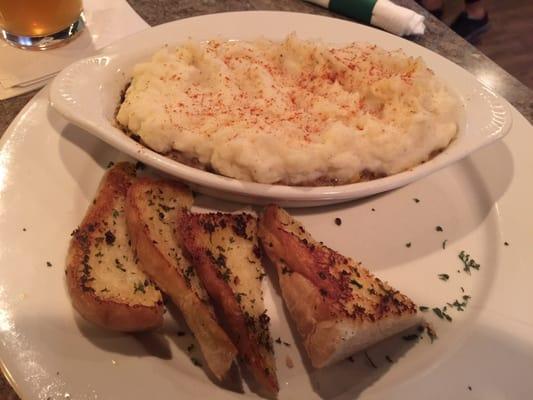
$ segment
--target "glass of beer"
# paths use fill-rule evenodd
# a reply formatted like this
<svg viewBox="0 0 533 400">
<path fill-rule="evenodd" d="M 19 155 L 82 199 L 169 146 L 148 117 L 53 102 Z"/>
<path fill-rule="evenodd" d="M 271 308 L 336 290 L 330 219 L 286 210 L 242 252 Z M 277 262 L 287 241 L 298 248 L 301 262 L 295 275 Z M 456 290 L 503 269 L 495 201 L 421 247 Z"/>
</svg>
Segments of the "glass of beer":
<svg viewBox="0 0 533 400">
<path fill-rule="evenodd" d="M 82 31 L 85 25 L 82 4 L 82 0 L 0 0 L 0 36 L 10 44 L 23 49 L 42 50 L 53 48 L 61 45 L 69 41 Z"/>
</svg>

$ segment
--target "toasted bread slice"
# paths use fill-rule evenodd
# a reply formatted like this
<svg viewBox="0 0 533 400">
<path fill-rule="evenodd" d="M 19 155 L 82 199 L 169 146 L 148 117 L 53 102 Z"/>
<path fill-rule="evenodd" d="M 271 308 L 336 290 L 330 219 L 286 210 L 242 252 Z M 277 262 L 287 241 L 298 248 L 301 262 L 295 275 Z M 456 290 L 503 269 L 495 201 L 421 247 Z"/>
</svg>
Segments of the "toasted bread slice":
<svg viewBox="0 0 533 400">
<path fill-rule="evenodd" d="M 343 256 L 313 239 L 300 224 L 281 208 L 272 205 L 265 208 L 260 218 L 258 234 L 265 252 L 276 267 L 283 297 L 287 307 L 304 341 L 304 345 L 314 367 L 320 368 L 345 358 L 358 351 L 419 322 L 416 306 L 410 299 L 373 275 L 358 262 Z"/>
<path fill-rule="evenodd" d="M 225 332 L 218 323 L 206 292 L 190 263 L 183 255 L 175 234 L 177 214 L 181 208 L 188 209 L 192 204 L 193 200 L 191 191 L 185 186 L 173 181 L 141 178 L 131 186 L 128 192 L 126 204 L 126 220 L 133 247 L 140 261 L 140 267 L 179 308 L 199 344 L 209 368 L 218 379 L 222 379 L 230 368 L 237 354 L 237 350 Z"/>
<path fill-rule="evenodd" d="M 195 214 L 183 211 L 178 219 L 178 234 L 194 265 L 198 274 L 224 321 L 226 330 L 239 351 L 241 358 L 249 367 L 259 384 L 273 394 L 278 391 L 272 342 L 269 330 L 269 319 L 263 301 L 261 282 L 264 276 L 264 271 L 260 261 L 260 256 L 256 232 L 257 228 L 257 219 L 249 214 L 224 214 L 220 213 L 202 214 Z"/>
<path fill-rule="evenodd" d="M 87 212 L 80 226 L 73 232 L 67 257 L 66 276 L 69 293 L 75 309 L 86 319 L 102 327 L 118 331 L 130 332 L 147 330 L 158 326 L 162 323 L 164 310 L 161 293 L 141 270 L 129 242 L 124 209 L 127 190 L 135 179 L 135 168 L 130 163 L 120 163 L 108 171 L 101 182 L 97 195 Z"/>
</svg>

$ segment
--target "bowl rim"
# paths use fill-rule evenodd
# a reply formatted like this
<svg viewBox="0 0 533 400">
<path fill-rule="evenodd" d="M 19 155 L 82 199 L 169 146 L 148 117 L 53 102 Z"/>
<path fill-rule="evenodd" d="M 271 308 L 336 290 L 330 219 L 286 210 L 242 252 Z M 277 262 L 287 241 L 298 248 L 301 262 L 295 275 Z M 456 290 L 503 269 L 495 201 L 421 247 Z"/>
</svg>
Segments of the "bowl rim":
<svg viewBox="0 0 533 400">
<path fill-rule="evenodd" d="M 263 11 L 241 11 L 200 16 L 174 21 L 154 27 L 122 39 L 104 48 L 97 55 L 80 60 L 72 64 L 59 73 L 52 83 L 49 97 L 51 105 L 66 118 L 118 149 L 139 160 L 177 178 L 192 184 L 229 193 L 255 198 L 304 202 L 325 201 L 344 201 L 367 196 L 399 187 L 426 176 L 465 157 L 473 151 L 506 135 L 511 126 L 511 112 L 507 102 L 484 85 L 464 69 L 436 53 L 417 44 L 373 28 L 329 17 L 291 12 Z M 358 29 L 376 31 L 398 43 L 407 43 L 407 48 L 415 46 L 421 48 L 426 53 L 443 60 L 449 66 L 460 69 L 486 94 L 502 105 L 503 122 L 497 131 L 478 139 L 475 145 L 459 147 L 464 132 L 461 128 L 456 137 L 441 153 L 429 160 L 404 171 L 374 180 L 338 185 L 314 186 L 294 186 L 278 184 L 267 184 L 236 179 L 186 165 L 156 152 L 132 139 L 108 120 L 107 126 L 87 118 L 73 107 L 76 101 L 71 88 L 66 82 L 73 83 L 69 76 L 78 69 L 88 65 L 105 65 L 99 72 L 99 77 L 109 71 L 109 61 L 134 52 L 121 50 L 122 47 L 145 37 L 148 32 L 164 32 L 178 29 L 184 23 L 199 19 L 220 17 L 229 14 L 249 17 L 255 14 L 261 18 L 276 18 L 281 15 L 288 17 L 330 20 L 338 24 L 352 24 Z M 152 53 L 170 41 L 162 40 L 152 44 Z M 410 49 L 398 46 L 408 54 Z M 182 39 L 171 43 L 179 43 Z"/>
</svg>

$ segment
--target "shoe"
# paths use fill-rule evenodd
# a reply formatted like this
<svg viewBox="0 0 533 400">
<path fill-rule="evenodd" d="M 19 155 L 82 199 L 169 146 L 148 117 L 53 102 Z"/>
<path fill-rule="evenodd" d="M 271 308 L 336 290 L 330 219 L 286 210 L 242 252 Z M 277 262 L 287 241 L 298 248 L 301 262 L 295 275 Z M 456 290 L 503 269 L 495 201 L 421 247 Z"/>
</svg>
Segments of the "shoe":
<svg viewBox="0 0 533 400">
<path fill-rule="evenodd" d="M 462 12 L 451 25 L 450 28 L 458 34 L 464 38 L 469 41 L 473 41 L 475 39 L 481 34 L 488 30 L 489 26 L 489 22 L 488 13 L 485 13 L 485 15 L 482 19 L 478 19 L 470 18 L 466 12 Z"/>
</svg>

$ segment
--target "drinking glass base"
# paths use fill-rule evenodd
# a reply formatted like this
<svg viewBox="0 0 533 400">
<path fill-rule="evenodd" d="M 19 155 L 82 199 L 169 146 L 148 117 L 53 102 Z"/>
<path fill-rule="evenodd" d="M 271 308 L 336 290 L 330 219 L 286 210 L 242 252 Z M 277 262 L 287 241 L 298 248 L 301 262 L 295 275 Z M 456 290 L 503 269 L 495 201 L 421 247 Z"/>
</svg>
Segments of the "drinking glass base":
<svg viewBox="0 0 533 400">
<path fill-rule="evenodd" d="M 64 45 L 74 38 L 83 31 L 86 23 L 83 11 L 75 22 L 74 22 L 66 28 L 54 34 L 42 36 L 25 36 L 12 34 L 1 28 L 0 29 L 0 35 L 6 42 L 13 46 L 21 49 L 34 50 L 45 50 L 55 48 Z"/>
</svg>

